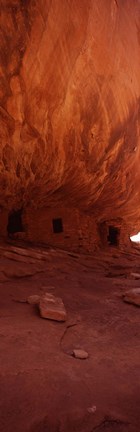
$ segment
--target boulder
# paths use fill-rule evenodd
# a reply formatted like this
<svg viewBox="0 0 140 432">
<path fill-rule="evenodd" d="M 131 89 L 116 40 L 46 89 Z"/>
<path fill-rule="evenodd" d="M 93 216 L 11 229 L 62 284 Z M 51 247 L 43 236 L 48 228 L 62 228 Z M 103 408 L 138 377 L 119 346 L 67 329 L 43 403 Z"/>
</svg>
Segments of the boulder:
<svg viewBox="0 0 140 432">
<path fill-rule="evenodd" d="M 123 301 L 129 303 L 133 304 L 137 306 L 140 306 L 140 288 L 136 288 L 129 290 L 124 294 L 123 295 Z"/>
<path fill-rule="evenodd" d="M 131 273 L 131 276 L 135 279 L 140 279 L 140 273 Z"/>
<path fill-rule="evenodd" d="M 39 305 L 40 314 L 42 318 L 58 321 L 62 321 L 62 322 L 66 321 L 67 316 L 65 308 L 63 302 L 61 298 L 58 298 L 51 294 L 47 293 L 40 298 Z"/>
</svg>

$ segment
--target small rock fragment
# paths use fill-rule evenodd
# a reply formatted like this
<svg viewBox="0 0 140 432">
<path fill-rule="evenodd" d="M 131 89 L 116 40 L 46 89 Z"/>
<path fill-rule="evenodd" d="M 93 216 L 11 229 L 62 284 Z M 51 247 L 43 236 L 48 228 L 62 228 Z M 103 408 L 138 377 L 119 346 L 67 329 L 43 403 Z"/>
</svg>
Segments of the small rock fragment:
<svg viewBox="0 0 140 432">
<path fill-rule="evenodd" d="M 62 300 L 49 293 L 46 293 L 40 298 L 39 305 L 40 314 L 42 318 L 58 321 L 66 321 L 67 316 L 65 308 Z"/>
<path fill-rule="evenodd" d="M 75 358 L 82 359 L 87 359 L 89 356 L 87 352 L 81 349 L 74 349 L 73 351 L 73 355 Z"/>
<path fill-rule="evenodd" d="M 133 304 L 137 306 L 140 306 L 140 288 L 136 288 L 129 290 L 124 294 L 123 295 L 123 301 L 129 303 Z"/>
<path fill-rule="evenodd" d="M 27 298 L 27 303 L 32 304 L 30 305 L 35 305 L 39 304 L 40 298 L 40 296 L 38 295 L 32 295 Z"/>
<path fill-rule="evenodd" d="M 94 406 L 88 408 L 87 411 L 90 413 L 95 413 L 97 408 L 96 408 L 95 404 Z"/>
</svg>

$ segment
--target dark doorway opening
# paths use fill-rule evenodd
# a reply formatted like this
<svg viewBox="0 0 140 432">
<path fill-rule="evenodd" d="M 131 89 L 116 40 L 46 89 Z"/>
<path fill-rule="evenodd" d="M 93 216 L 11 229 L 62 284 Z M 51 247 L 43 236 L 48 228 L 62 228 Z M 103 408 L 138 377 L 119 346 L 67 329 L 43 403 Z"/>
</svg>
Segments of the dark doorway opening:
<svg viewBox="0 0 140 432">
<path fill-rule="evenodd" d="M 119 239 L 120 231 L 117 227 L 111 226 L 109 226 L 109 228 L 108 241 L 111 246 L 117 246 L 119 243 Z"/>
<path fill-rule="evenodd" d="M 53 228 L 53 232 L 55 233 L 59 233 L 63 232 L 63 223 L 61 218 L 56 218 L 58 219 L 54 219 L 52 220 Z"/>
<path fill-rule="evenodd" d="M 8 235 L 13 234 L 19 232 L 24 232 L 24 230 L 22 222 L 22 209 L 16 211 L 12 211 L 9 215 L 8 220 L 8 224 L 7 229 Z"/>
</svg>

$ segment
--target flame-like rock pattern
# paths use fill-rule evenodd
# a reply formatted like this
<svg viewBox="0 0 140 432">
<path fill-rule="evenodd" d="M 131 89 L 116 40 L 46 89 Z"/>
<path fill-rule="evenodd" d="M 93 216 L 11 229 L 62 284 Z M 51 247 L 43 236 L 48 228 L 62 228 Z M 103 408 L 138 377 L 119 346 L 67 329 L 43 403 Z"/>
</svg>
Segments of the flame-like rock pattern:
<svg viewBox="0 0 140 432">
<path fill-rule="evenodd" d="M 140 0 L 6 0 L 1 0 L 0 69 L 0 205 L 8 209 L 25 207 L 31 204 L 36 208 L 61 204 L 77 207 L 81 210 L 94 214 L 97 219 L 101 219 L 123 217 L 129 224 L 138 222 L 140 211 L 140 138 L 139 131 L 140 109 Z"/>
</svg>

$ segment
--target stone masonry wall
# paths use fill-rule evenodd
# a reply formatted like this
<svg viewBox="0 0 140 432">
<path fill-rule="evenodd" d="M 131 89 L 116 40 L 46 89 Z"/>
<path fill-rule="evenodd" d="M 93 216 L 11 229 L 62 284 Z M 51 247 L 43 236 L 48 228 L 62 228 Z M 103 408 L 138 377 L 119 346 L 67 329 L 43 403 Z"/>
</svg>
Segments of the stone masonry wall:
<svg viewBox="0 0 140 432">
<path fill-rule="evenodd" d="M 83 251 L 90 252 L 94 251 L 99 243 L 99 236 L 95 222 L 93 217 L 80 213 L 77 209 L 73 208 L 55 208 L 38 210 L 34 210 L 31 208 L 27 208 L 23 216 L 23 224 L 25 228 L 26 232 L 27 239 L 34 242 L 39 243 L 43 243 L 53 245 L 57 247 L 60 247 L 75 251 Z M 53 225 L 52 221 L 57 218 L 61 218 L 63 225 L 63 232 L 59 233 L 53 233 Z"/>
<path fill-rule="evenodd" d="M 127 228 L 122 220 L 110 220 L 99 223 L 95 222 L 94 215 L 89 215 L 79 212 L 79 210 L 75 208 L 65 208 L 59 207 L 52 208 L 34 209 L 29 207 L 23 210 L 22 218 L 24 230 L 24 233 L 15 233 L 15 239 L 20 239 L 29 241 L 37 244 L 40 243 L 62 248 L 72 251 L 79 252 L 94 252 L 98 247 L 103 249 L 109 246 L 108 241 L 109 224 L 119 228 L 120 230 L 119 242 L 118 247 L 122 249 L 131 246 Z M 0 238 L 5 239 L 8 235 L 7 231 L 8 219 L 8 211 L 0 208 Z M 60 219 L 62 220 L 63 228 L 63 232 L 58 233 L 54 233 L 53 228 L 53 219 Z"/>
<path fill-rule="evenodd" d="M 112 227 L 118 228 L 119 232 L 118 243 L 118 247 L 121 249 L 132 246 L 131 245 L 131 244 L 128 232 L 128 228 L 123 219 L 110 219 L 110 220 L 104 221 L 98 224 L 98 230 L 100 241 L 100 246 L 106 247 L 109 243 L 108 242 L 109 226 L 114 226 Z"/>
</svg>

